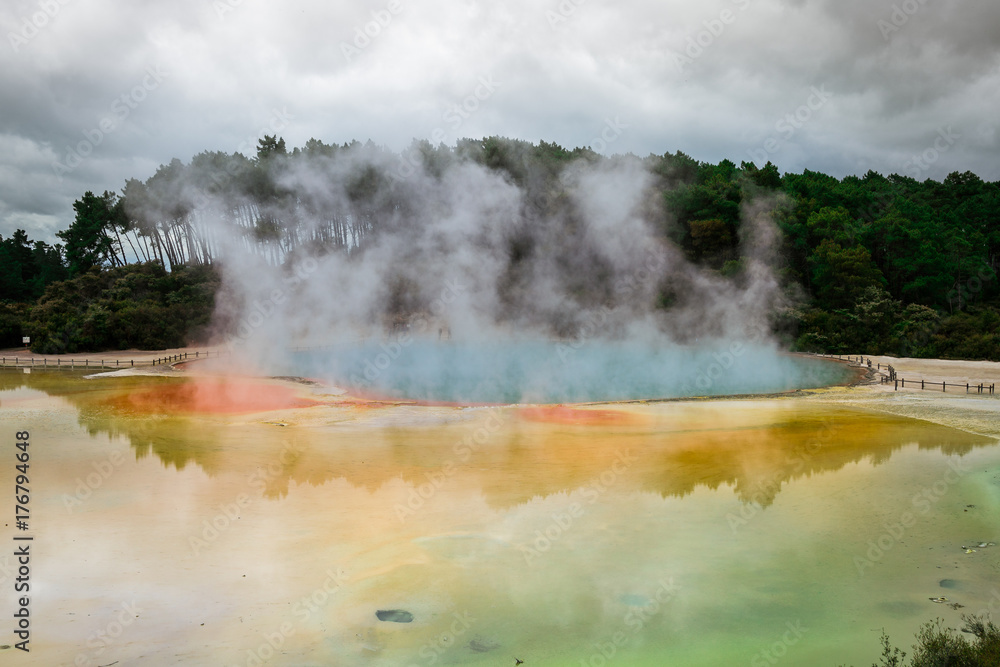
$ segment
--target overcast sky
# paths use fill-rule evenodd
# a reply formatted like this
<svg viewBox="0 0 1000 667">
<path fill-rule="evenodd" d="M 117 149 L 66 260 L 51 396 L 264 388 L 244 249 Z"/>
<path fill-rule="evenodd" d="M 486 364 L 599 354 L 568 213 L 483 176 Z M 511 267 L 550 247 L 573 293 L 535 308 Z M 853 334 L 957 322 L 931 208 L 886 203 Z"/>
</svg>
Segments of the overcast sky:
<svg viewBox="0 0 1000 667">
<path fill-rule="evenodd" d="M 72 202 L 86 191 L 121 190 L 127 177 L 148 178 L 160 164 L 207 150 L 252 153 L 258 134 L 278 132 L 292 148 L 313 137 L 331 143 L 368 139 L 398 151 L 418 137 L 453 145 L 457 138 L 496 135 L 643 155 L 681 150 L 701 161 L 771 160 L 784 172 L 819 170 L 841 177 L 873 170 L 939 180 L 950 172 L 970 170 L 991 181 L 999 178 L 997 125 L 1000 121 L 1000 4 L 991 0 L 660 0 L 358 0 L 181 0 L 173 2 L 88 0 L 4 0 L 0 14 L 0 235 L 24 227 L 32 238 L 49 241 L 73 219 Z"/>
</svg>

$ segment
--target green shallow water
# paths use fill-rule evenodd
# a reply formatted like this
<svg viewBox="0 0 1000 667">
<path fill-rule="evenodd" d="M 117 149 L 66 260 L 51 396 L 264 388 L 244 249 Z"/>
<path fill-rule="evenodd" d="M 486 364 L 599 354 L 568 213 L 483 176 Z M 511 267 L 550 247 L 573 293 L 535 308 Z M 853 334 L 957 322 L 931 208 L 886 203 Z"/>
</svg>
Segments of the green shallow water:
<svg viewBox="0 0 1000 667">
<path fill-rule="evenodd" d="M 1000 546 L 963 551 L 972 540 L 1000 542 L 1000 451 L 997 441 L 925 422 L 801 399 L 693 402 L 589 408 L 451 408 L 341 402 L 305 386 L 299 392 L 316 405 L 263 412 L 206 412 L 199 383 L 143 377 L 83 380 L 67 373 L 2 374 L 0 378 L 0 418 L 8 443 L 16 430 L 30 429 L 32 446 L 33 652 L 16 654 L 18 664 L 353 665 L 512 665 L 516 656 L 528 665 L 868 665 L 876 659 L 881 628 L 906 648 L 921 623 L 939 616 L 957 626 L 961 613 L 1000 608 Z M 376 611 L 409 611 L 412 622 L 380 622 Z M 169 408 L 157 409 L 147 398 L 168 388 Z M 0 488 L 12 488 L 12 464 L 0 467 Z M 240 397 L 248 392 L 213 384 L 210 391 Z M 939 595 L 965 606 L 958 610 L 928 600 Z M 3 597 L 0 613 L 13 613 L 12 599 Z M 253 386 L 257 397 L 272 385 Z"/>
</svg>

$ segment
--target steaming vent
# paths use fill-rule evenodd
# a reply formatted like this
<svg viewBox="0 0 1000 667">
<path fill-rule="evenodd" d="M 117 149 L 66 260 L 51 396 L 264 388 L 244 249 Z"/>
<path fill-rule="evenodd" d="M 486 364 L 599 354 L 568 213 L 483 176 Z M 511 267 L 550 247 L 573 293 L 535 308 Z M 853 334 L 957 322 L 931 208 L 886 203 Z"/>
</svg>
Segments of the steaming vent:
<svg viewBox="0 0 1000 667">
<path fill-rule="evenodd" d="M 185 183 L 177 190 L 192 208 L 190 238 L 211 246 L 223 276 L 213 324 L 221 339 L 232 342 L 234 364 L 239 370 L 324 378 L 361 394 L 463 403 L 570 402 L 761 393 L 828 384 L 841 379 L 831 364 L 783 355 L 769 332 L 795 302 L 796 288 L 777 279 L 780 236 L 772 217 L 784 205 L 778 195 L 745 195 L 737 223 L 724 222 L 728 256 L 693 257 L 678 243 L 687 226 L 674 220 L 665 194 L 679 176 L 650 171 L 648 162 L 632 156 L 544 164 L 527 153 L 531 145 L 507 144 L 504 169 L 490 168 L 486 143 L 466 142 L 451 151 L 422 146 L 402 176 L 394 155 L 360 144 L 288 159 L 276 154 L 262 160 L 273 194 L 264 204 L 235 190 L 213 191 L 211 181 Z"/>
</svg>

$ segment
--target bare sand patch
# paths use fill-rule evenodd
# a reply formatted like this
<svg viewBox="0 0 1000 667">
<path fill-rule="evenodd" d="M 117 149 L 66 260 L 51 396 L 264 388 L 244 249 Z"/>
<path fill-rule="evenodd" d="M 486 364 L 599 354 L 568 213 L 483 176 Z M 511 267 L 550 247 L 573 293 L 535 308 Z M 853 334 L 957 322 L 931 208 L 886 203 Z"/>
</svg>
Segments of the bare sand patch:
<svg viewBox="0 0 1000 667">
<path fill-rule="evenodd" d="M 818 400 L 834 401 L 954 427 L 967 431 L 993 437 L 1000 437 L 1000 394 L 974 393 L 973 387 L 982 383 L 1000 385 L 1000 362 L 902 358 L 874 356 L 870 358 L 877 375 L 891 364 L 899 377 L 906 380 L 905 386 L 877 383 L 846 388 L 834 388 L 814 393 L 811 398 Z M 947 391 L 942 391 L 941 382 L 948 383 Z M 968 394 L 964 389 L 967 382 L 971 388 Z M 920 388 L 921 379 L 925 384 L 925 390 Z"/>
</svg>

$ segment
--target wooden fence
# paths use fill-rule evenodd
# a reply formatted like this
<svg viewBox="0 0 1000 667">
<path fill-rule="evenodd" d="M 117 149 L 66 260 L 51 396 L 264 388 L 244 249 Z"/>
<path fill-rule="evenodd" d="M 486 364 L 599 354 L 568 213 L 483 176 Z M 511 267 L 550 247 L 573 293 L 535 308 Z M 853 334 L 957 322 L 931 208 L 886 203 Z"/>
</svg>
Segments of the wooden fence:
<svg viewBox="0 0 1000 667">
<path fill-rule="evenodd" d="M 938 386 L 941 386 L 942 392 L 946 392 L 948 387 L 965 388 L 966 393 L 973 393 L 994 395 L 995 391 L 995 384 L 986 385 L 985 383 L 973 384 L 975 383 L 967 383 L 963 384 L 959 383 L 933 382 L 926 381 L 922 379 L 918 381 L 910 379 L 910 387 L 915 389 L 918 384 L 920 389 L 934 389 Z M 898 378 L 882 377 L 882 384 L 894 383 L 894 390 L 898 390 L 901 387 L 906 388 L 907 379 L 902 378 Z"/>
<path fill-rule="evenodd" d="M 71 369 L 84 368 L 122 368 L 164 365 L 182 361 L 222 357 L 223 351 L 198 351 L 191 353 L 183 353 L 150 359 L 139 360 L 129 359 L 80 359 L 72 357 L 67 358 L 59 357 L 52 358 L 44 357 L 0 357 L 0 367 L 31 368 Z"/>
<path fill-rule="evenodd" d="M 995 395 L 995 384 L 975 383 L 968 382 L 964 384 L 960 383 L 932 382 L 924 380 L 910 380 L 910 388 L 915 388 L 919 383 L 920 389 L 936 389 L 939 385 L 944 393 L 950 387 L 965 388 L 966 393 L 971 393 Z M 874 369 L 883 373 L 881 380 L 881 384 L 894 384 L 894 390 L 906 387 L 907 379 L 898 377 L 897 370 L 891 365 L 886 365 L 884 369 L 881 364 L 877 363 Z M 861 365 L 867 364 L 868 368 L 872 368 L 871 358 L 867 359 L 862 356 L 830 355 L 816 355 L 828 358 L 833 358 Z"/>
</svg>

